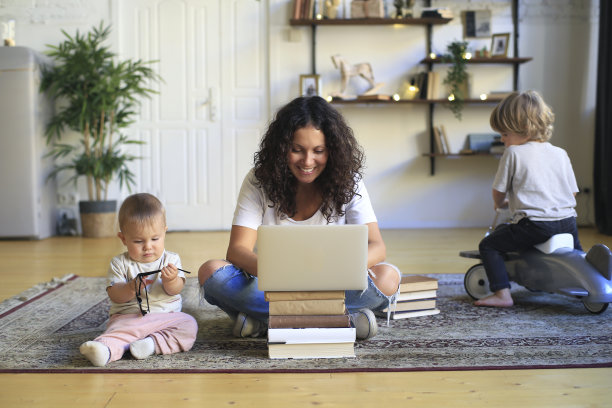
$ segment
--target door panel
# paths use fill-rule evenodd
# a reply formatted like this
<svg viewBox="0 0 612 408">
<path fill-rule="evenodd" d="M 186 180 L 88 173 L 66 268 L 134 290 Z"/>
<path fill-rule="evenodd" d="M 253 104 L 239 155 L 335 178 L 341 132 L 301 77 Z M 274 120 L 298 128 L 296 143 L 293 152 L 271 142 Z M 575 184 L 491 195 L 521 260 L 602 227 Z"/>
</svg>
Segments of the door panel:
<svg viewBox="0 0 612 408">
<path fill-rule="evenodd" d="M 138 121 L 130 129 L 132 136 L 146 143 L 131 150 L 143 159 L 133 166 L 137 179 L 137 190 L 156 194 L 166 206 L 169 230 L 203 230 L 228 229 L 242 179 L 252 164 L 253 155 L 267 117 L 267 97 L 265 23 L 266 1 L 249 0 L 115 0 L 119 30 L 118 44 L 121 57 L 158 61 L 153 65 L 163 78 L 163 83 L 152 85 L 159 93 L 150 100 L 144 100 Z"/>
</svg>

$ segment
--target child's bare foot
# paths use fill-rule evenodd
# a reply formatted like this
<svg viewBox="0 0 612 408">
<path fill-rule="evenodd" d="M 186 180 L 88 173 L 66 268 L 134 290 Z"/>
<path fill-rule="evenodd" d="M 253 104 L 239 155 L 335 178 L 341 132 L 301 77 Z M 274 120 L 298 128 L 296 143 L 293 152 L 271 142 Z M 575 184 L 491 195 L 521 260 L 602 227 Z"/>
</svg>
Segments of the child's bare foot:
<svg viewBox="0 0 612 408">
<path fill-rule="evenodd" d="M 502 289 L 487 297 L 478 300 L 473 303 L 477 306 L 502 307 L 509 307 L 513 306 L 513 300 L 510 293 L 510 289 Z"/>
</svg>

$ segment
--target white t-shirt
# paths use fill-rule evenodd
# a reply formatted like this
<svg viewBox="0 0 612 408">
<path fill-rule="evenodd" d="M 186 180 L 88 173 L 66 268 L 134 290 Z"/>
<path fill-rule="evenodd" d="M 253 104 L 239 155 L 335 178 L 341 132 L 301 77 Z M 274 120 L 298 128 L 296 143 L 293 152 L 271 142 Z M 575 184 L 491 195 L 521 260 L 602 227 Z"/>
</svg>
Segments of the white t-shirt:
<svg viewBox="0 0 612 408">
<path fill-rule="evenodd" d="M 492 188 L 507 195 L 513 222 L 517 222 L 522 218 L 526 217 L 535 221 L 553 221 L 576 216 L 575 206 L 576 202 L 574 195 L 578 189 L 571 163 L 566 151 L 547 142 L 537 142 L 533 141 L 520 145 L 514 145 L 506 148 L 500 160 L 498 169 Z"/>
<path fill-rule="evenodd" d="M 278 225 L 285 224 L 308 225 L 318 225 L 327 224 L 327 220 L 319 209 L 311 218 L 301 221 L 296 221 L 288 217 L 280 217 L 274 207 L 270 207 L 270 203 L 262 188 L 257 186 L 257 181 L 254 174 L 254 170 L 251 170 L 244 179 L 239 195 L 232 224 L 247 227 L 255 230 L 261 225 Z M 357 193 L 344 208 L 345 214 L 332 222 L 332 224 L 365 224 L 377 221 L 364 182 L 360 180 L 357 187 Z"/>
<path fill-rule="evenodd" d="M 111 261 L 108 272 L 109 282 L 109 286 L 119 283 L 124 283 L 135 278 L 140 273 L 158 270 L 170 263 L 181 269 L 181 262 L 178 254 L 165 250 L 161 257 L 155 261 L 148 263 L 140 263 L 132 260 L 126 252 L 114 257 Z M 156 273 L 143 278 L 147 280 L 153 280 L 153 282 L 147 285 L 149 308 L 151 313 L 160 313 L 177 312 L 181 311 L 182 305 L 182 299 L 180 294 L 169 296 L 165 291 L 162 284 L 161 273 Z M 116 303 L 111 301 L 110 315 L 117 314 L 141 313 L 136 298 L 125 303 Z M 142 310 L 146 310 L 147 303 L 146 299 L 147 295 L 141 290 Z M 185 275 L 182 271 L 178 271 L 178 276 L 184 279 Z"/>
</svg>

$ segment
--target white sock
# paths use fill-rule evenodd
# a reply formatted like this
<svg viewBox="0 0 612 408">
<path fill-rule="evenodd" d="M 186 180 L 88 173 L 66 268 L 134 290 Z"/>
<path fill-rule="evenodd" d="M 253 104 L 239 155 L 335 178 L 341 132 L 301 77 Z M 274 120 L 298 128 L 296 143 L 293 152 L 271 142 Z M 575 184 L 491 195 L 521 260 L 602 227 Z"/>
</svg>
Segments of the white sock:
<svg viewBox="0 0 612 408">
<path fill-rule="evenodd" d="M 110 351 L 108 347 L 102 343 L 97 341 L 87 341 L 80 346 L 80 353 L 82 354 L 95 366 L 101 367 L 106 365 L 110 358 Z"/>
<path fill-rule="evenodd" d="M 130 345 L 130 351 L 132 355 L 135 359 L 144 359 L 154 354 L 155 352 L 155 343 L 151 337 L 146 337 L 146 338 L 132 342 Z"/>
</svg>

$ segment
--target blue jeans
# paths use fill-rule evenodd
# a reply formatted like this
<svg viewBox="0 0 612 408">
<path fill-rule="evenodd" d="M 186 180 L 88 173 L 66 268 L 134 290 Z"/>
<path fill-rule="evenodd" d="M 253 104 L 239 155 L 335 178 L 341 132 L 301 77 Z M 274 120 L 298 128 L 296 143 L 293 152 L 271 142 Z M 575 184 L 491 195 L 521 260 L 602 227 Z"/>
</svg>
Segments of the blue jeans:
<svg viewBox="0 0 612 408">
<path fill-rule="evenodd" d="M 225 312 L 234 320 L 240 312 L 263 322 L 268 322 L 269 306 L 264 297 L 264 292 L 257 289 L 257 278 L 249 275 L 233 265 L 229 264 L 217 270 L 201 287 L 201 295 L 209 304 L 217 306 Z M 374 284 L 372 280 L 368 275 L 368 288 L 362 291 L 356 290 L 345 291 L 345 304 L 350 314 L 362 308 L 367 308 L 373 311 L 381 310 L 388 306 L 395 300 L 396 294 L 389 296 L 384 295 Z"/>
<path fill-rule="evenodd" d="M 511 252 L 519 252 L 527 250 L 538 244 L 545 242 L 555 234 L 566 233 L 571 233 L 574 239 L 574 249 L 583 251 L 578 238 L 578 232 L 575 218 L 572 217 L 557 221 L 532 221 L 525 217 L 515 224 L 503 224 L 499 226 L 489 235 L 482 240 L 479 245 L 479 250 L 484 268 L 488 277 L 490 290 L 493 292 L 510 287 L 509 277 L 504 262 L 504 254 Z"/>
</svg>

